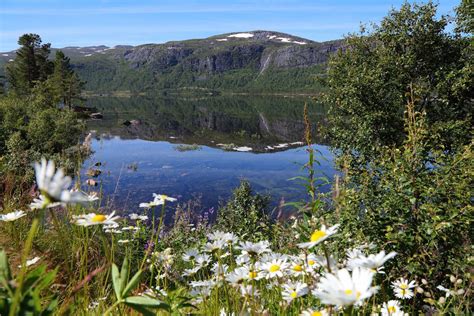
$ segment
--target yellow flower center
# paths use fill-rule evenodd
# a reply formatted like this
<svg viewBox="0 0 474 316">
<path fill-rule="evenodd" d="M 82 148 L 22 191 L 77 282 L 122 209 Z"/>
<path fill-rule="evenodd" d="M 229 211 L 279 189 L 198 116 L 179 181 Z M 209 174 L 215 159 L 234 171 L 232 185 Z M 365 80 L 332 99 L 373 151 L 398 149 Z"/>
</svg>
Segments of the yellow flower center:
<svg viewBox="0 0 474 316">
<path fill-rule="evenodd" d="M 311 242 L 315 242 L 319 241 L 319 240 L 327 235 L 325 231 L 317 230 L 312 233 L 311 238 L 310 237 Z"/>
<path fill-rule="evenodd" d="M 293 268 L 293 270 L 297 272 L 301 272 L 303 270 L 301 265 L 295 265 Z"/>
<path fill-rule="evenodd" d="M 348 290 L 345 290 L 345 294 L 348 295 L 352 295 L 353 293 L 354 292 L 350 289 L 346 289 Z M 358 292 L 356 292 L 356 296 L 358 299 L 361 295 L 361 294 L 358 290 Z"/>
<path fill-rule="evenodd" d="M 104 222 L 106 220 L 106 216 L 101 214 L 96 214 L 98 215 L 94 215 L 91 219 L 92 222 Z"/>
<path fill-rule="evenodd" d="M 280 266 L 276 264 L 273 264 L 269 267 L 269 271 L 272 272 L 276 272 L 280 270 Z"/>
<path fill-rule="evenodd" d="M 407 289 L 408 287 L 408 285 L 406 284 L 401 284 L 400 287 L 402 289 Z"/>
<path fill-rule="evenodd" d="M 396 307 L 394 306 L 389 306 L 388 308 L 388 312 L 391 313 L 395 313 L 396 311 Z"/>
<path fill-rule="evenodd" d="M 257 276 L 257 272 L 253 271 L 250 271 L 249 274 L 249 278 L 252 279 L 256 278 Z"/>
<path fill-rule="evenodd" d="M 169 197 L 166 195 L 162 194 L 160 195 L 161 199 L 166 199 Z"/>
<path fill-rule="evenodd" d="M 297 297 L 297 293 L 298 292 L 295 291 L 291 292 L 290 296 L 293 298 L 296 298 Z"/>
<path fill-rule="evenodd" d="M 311 266 L 315 264 L 316 262 L 313 260 L 308 260 L 308 264 Z"/>
<path fill-rule="evenodd" d="M 311 312 L 311 316 L 322 316 L 322 313 L 318 311 L 316 311 L 312 313 Z"/>
</svg>

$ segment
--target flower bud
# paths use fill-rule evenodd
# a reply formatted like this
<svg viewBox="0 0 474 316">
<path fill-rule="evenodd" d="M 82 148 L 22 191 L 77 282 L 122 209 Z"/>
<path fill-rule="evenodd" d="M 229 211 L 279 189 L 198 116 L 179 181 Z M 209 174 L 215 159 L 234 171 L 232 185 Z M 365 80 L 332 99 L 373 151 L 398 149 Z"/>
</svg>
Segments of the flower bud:
<svg viewBox="0 0 474 316">
<path fill-rule="evenodd" d="M 450 281 L 453 283 L 457 282 L 456 281 L 456 280 L 455 276 L 451 275 L 450 277 Z"/>
<path fill-rule="evenodd" d="M 445 297 L 440 297 L 438 301 L 439 301 L 440 304 L 444 304 L 446 301 Z"/>
</svg>

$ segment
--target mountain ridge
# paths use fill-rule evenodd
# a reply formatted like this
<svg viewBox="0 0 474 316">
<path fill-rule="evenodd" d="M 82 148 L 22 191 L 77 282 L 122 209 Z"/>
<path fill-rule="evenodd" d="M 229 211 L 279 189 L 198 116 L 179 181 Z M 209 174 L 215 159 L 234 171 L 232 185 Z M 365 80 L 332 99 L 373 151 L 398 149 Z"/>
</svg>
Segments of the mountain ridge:
<svg viewBox="0 0 474 316">
<path fill-rule="evenodd" d="M 70 58 L 74 69 L 86 83 L 86 90 L 98 92 L 129 91 L 133 93 L 163 90 L 177 90 L 185 88 L 197 88 L 222 91 L 227 90 L 244 92 L 267 91 L 291 91 L 300 92 L 320 89 L 315 81 L 315 77 L 322 75 L 326 62 L 331 54 L 343 47 L 343 40 L 319 42 L 280 32 L 257 30 L 259 31 L 237 32 L 221 34 L 202 39 L 192 39 L 180 41 L 170 41 L 161 44 L 121 45 L 110 47 L 103 45 L 82 47 L 70 46 L 60 49 Z M 14 51 L 0 54 L 0 63 L 4 64 L 12 60 Z M 52 48 L 53 55 L 57 48 Z"/>
</svg>

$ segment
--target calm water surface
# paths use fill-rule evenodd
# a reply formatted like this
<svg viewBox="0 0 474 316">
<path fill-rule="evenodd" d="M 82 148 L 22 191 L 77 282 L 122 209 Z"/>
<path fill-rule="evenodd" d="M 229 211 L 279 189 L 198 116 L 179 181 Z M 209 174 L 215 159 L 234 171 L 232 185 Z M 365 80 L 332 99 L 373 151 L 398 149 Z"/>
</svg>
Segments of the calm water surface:
<svg viewBox="0 0 474 316">
<path fill-rule="evenodd" d="M 92 143 L 93 154 L 84 164 L 82 172 L 83 183 L 88 179 L 94 179 L 98 185 L 90 190 L 101 190 L 104 197 L 102 204 L 124 212 L 136 211 L 140 202 L 149 201 L 154 193 L 162 193 L 178 198 L 181 203 L 193 200 L 204 211 L 215 208 L 231 195 L 232 189 L 238 186 L 241 180 L 248 180 L 256 192 L 271 195 L 273 207 L 283 200 L 287 202 L 300 200 L 306 196 L 304 190 L 299 183 L 288 179 L 305 173 L 300 169 L 307 160 L 306 147 L 301 145 L 304 131 L 303 112 L 304 99 L 272 98 L 234 98 L 215 97 L 199 99 L 105 98 L 90 99 L 90 105 L 105 115 L 103 120 L 90 121 L 88 127 L 94 137 Z M 331 154 L 325 145 L 313 145 L 321 154 L 321 164 L 317 170 L 331 178 L 334 174 Z M 325 109 L 310 101 L 310 115 L 316 142 L 320 141 L 315 129 L 324 119 Z M 200 147 L 196 150 L 179 151 L 182 144 L 195 144 Z M 95 178 L 87 175 L 89 169 L 99 169 L 102 173 Z M 247 147 L 248 152 L 235 151 L 240 147 Z M 227 150 L 222 149 L 226 143 Z"/>
</svg>

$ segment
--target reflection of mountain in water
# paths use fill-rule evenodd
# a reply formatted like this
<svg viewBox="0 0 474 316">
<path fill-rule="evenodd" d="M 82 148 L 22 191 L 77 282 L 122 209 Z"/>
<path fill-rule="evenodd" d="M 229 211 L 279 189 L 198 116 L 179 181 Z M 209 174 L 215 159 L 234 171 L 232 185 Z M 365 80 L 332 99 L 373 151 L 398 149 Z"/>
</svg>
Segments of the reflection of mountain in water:
<svg viewBox="0 0 474 316">
<path fill-rule="evenodd" d="M 260 97 L 214 97 L 195 99 L 160 98 L 156 99 L 144 97 L 124 98 L 116 98 L 102 97 L 89 100 L 89 105 L 94 106 L 104 114 L 104 120 L 89 121 L 89 128 L 98 132 L 102 137 L 119 136 L 124 139 L 137 138 L 147 140 L 165 140 L 171 142 L 206 145 L 215 147 L 219 144 L 232 144 L 252 147 L 254 151 L 261 152 L 270 150 L 266 146 L 272 146 L 282 143 L 298 142 L 303 140 L 304 132 L 303 112 L 304 102 L 308 103 L 314 138 L 315 143 L 324 143 L 315 132 L 316 128 L 322 123 L 327 109 L 308 98 Z M 127 121 L 133 121 L 127 126 L 123 123 Z"/>
</svg>

